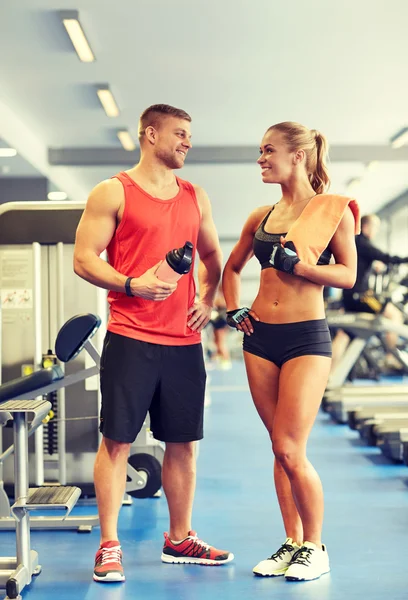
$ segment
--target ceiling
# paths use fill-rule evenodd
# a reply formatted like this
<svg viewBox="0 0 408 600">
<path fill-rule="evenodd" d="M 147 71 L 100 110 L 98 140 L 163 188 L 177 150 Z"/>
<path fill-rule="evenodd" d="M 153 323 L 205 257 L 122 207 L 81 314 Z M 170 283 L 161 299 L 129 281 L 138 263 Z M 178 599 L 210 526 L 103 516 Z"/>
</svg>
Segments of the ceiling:
<svg viewBox="0 0 408 600">
<path fill-rule="evenodd" d="M 50 165 L 48 149 L 90 148 L 121 149 L 115 131 L 127 127 L 136 139 L 138 116 L 150 104 L 162 102 L 181 107 L 191 114 L 194 147 L 253 147 L 255 161 L 260 140 L 268 125 L 284 120 L 296 120 L 327 135 L 335 157 L 337 148 L 343 146 L 342 160 L 331 160 L 332 190 L 345 194 L 350 178 L 363 177 L 356 194 L 365 209 L 376 210 L 408 189 L 408 148 L 389 152 L 389 139 L 408 123 L 407 41 L 408 4 L 407 0 L 292 0 L 288 2 L 274 0 L 120 0 L 114 4 L 97 0 L 18 0 L 4 0 L 0 6 L 0 137 L 20 152 L 18 158 L 0 160 L 0 176 L 32 176 L 34 171 L 44 175 L 73 200 L 84 200 L 93 186 L 128 165 L 111 163 L 103 165 Z M 88 64 L 80 62 L 61 23 L 58 11 L 76 9 L 97 61 Z M 235 165 L 194 165 L 188 161 L 182 176 L 207 187 L 215 186 L 220 173 L 234 181 L 234 172 L 246 173 Z M 121 109 L 119 118 L 107 118 L 95 93 L 95 84 L 108 83 Z M 389 154 L 374 171 L 367 171 L 366 162 L 386 148 Z M 365 151 L 346 161 L 347 149 L 365 146 Z M 11 170 L 1 173 L 6 160 Z"/>
</svg>

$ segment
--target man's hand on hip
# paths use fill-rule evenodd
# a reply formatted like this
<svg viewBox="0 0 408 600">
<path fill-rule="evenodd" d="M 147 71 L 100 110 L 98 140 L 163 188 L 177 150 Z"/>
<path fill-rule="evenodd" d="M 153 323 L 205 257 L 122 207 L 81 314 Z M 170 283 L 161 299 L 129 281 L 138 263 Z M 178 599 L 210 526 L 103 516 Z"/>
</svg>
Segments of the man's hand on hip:
<svg viewBox="0 0 408 600">
<path fill-rule="evenodd" d="M 208 323 L 211 317 L 212 307 L 202 302 L 196 302 L 188 311 L 189 318 L 187 324 L 193 331 L 201 332 Z"/>
</svg>

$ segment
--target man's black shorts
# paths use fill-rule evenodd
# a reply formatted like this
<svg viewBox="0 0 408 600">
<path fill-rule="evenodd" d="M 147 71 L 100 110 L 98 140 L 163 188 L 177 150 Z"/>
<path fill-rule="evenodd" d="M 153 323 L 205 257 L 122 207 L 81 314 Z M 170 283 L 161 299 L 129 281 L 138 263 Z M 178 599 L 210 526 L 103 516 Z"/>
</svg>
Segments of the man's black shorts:
<svg viewBox="0 0 408 600">
<path fill-rule="evenodd" d="M 155 438 L 165 442 L 188 442 L 203 439 L 203 418 L 206 375 L 201 344 L 178 346 L 159 345 L 122 336 L 108 331 L 104 341 L 100 370 L 102 401 L 100 420 L 100 431 L 106 438 L 125 443 L 132 443 L 141 429 L 148 412 L 150 413 L 150 426 Z"/>
</svg>

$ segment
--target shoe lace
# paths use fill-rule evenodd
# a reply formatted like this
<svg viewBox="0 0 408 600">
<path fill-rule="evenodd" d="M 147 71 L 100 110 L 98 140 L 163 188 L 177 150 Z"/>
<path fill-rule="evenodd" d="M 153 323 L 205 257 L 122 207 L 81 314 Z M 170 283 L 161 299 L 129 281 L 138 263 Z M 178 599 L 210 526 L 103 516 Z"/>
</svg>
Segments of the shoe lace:
<svg viewBox="0 0 408 600">
<path fill-rule="evenodd" d="M 193 555 L 198 554 L 196 555 L 201 555 L 204 551 L 208 551 L 210 548 L 210 546 L 196 536 L 191 536 L 190 538 L 192 542 L 193 546 L 191 549 L 191 552 Z"/>
<path fill-rule="evenodd" d="M 314 552 L 313 548 L 302 547 L 293 555 L 292 559 L 291 564 L 299 564 L 305 566 L 309 566 L 311 563 L 310 559 L 311 557 L 312 552 Z"/>
<path fill-rule="evenodd" d="M 121 564 L 121 550 L 120 545 L 112 548 L 102 548 L 101 553 L 99 557 L 99 564 L 102 565 L 109 563 L 117 563 Z"/>
<path fill-rule="evenodd" d="M 283 544 L 278 550 L 278 551 L 271 555 L 270 560 L 274 560 L 276 561 L 282 559 L 284 554 L 288 552 L 292 552 L 294 549 L 293 545 L 287 544 Z"/>
</svg>

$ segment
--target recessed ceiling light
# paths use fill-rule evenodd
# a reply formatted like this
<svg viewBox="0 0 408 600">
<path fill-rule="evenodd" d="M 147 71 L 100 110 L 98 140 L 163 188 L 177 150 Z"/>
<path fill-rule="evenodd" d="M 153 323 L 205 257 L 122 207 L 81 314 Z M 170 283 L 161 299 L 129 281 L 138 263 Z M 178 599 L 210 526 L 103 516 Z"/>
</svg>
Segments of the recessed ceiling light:
<svg viewBox="0 0 408 600">
<path fill-rule="evenodd" d="M 13 157 L 17 155 L 17 150 L 13 148 L 0 148 L 0 157 L 4 158 L 9 157 Z"/>
<path fill-rule="evenodd" d="M 102 105 L 108 117 L 117 117 L 119 114 L 119 109 L 113 96 L 110 90 L 108 84 L 104 85 L 97 85 L 97 94 Z"/>
<path fill-rule="evenodd" d="M 82 62 L 93 62 L 95 58 L 81 25 L 79 21 L 79 12 L 74 10 L 72 11 L 60 11 L 60 16 L 77 54 L 79 58 Z"/>
<path fill-rule="evenodd" d="M 116 133 L 124 149 L 128 151 L 132 151 L 135 150 L 136 146 L 134 141 L 128 130 L 120 130 Z"/>
<path fill-rule="evenodd" d="M 366 169 L 367 167 L 367 171 L 372 172 L 376 170 L 380 164 L 378 160 L 373 160 L 368 163 Z"/>
<path fill-rule="evenodd" d="M 405 127 L 402 129 L 396 134 L 391 138 L 390 143 L 393 148 L 399 148 L 403 146 L 408 140 L 408 127 Z"/>
</svg>

